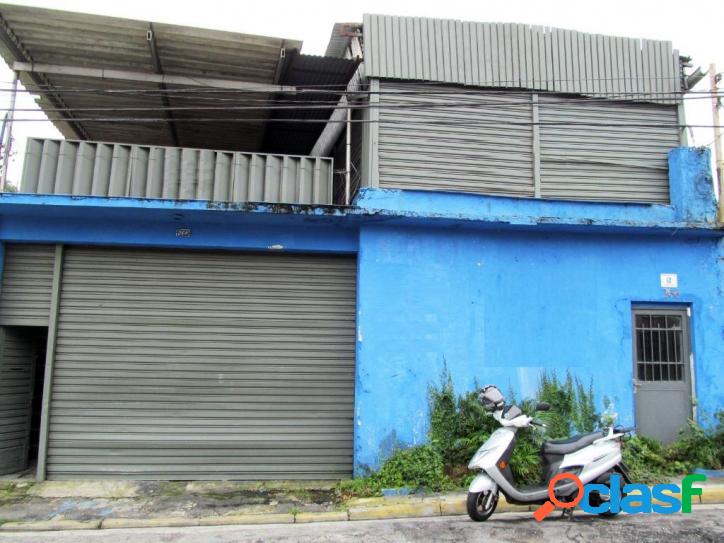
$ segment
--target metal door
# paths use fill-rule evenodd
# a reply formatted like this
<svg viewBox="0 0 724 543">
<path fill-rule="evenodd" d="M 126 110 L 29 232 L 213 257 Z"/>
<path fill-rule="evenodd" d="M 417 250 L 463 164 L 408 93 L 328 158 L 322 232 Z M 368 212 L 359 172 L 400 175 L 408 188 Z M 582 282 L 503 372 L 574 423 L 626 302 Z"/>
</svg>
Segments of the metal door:
<svg viewBox="0 0 724 543">
<path fill-rule="evenodd" d="M 690 341 L 687 309 L 641 308 L 633 309 L 634 341 L 634 388 L 637 431 L 643 435 L 655 438 L 666 443 L 676 439 L 680 431 L 692 417 L 692 381 L 690 357 Z"/>
</svg>

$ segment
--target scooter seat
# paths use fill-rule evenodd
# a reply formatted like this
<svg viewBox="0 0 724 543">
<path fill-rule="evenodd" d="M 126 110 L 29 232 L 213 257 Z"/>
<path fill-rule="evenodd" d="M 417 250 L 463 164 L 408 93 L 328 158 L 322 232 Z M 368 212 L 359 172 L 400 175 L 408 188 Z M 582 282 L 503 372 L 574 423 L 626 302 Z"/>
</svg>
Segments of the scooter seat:
<svg viewBox="0 0 724 543">
<path fill-rule="evenodd" d="M 542 448 L 542 453 L 552 455 L 563 455 L 573 452 L 589 445 L 596 440 L 604 436 L 599 430 L 588 434 L 576 435 L 567 439 L 559 440 L 552 440 L 544 442 Z"/>
</svg>

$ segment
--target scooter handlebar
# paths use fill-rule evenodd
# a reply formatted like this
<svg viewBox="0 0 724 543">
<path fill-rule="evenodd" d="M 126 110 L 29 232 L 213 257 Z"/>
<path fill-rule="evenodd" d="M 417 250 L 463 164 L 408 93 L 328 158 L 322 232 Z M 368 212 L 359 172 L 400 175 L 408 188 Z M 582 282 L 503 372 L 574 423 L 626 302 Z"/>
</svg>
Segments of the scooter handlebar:
<svg viewBox="0 0 724 543">
<path fill-rule="evenodd" d="M 635 427 L 622 427 L 618 426 L 613 428 L 614 432 L 617 433 L 624 433 L 622 434 L 629 433 L 635 431 Z"/>
</svg>

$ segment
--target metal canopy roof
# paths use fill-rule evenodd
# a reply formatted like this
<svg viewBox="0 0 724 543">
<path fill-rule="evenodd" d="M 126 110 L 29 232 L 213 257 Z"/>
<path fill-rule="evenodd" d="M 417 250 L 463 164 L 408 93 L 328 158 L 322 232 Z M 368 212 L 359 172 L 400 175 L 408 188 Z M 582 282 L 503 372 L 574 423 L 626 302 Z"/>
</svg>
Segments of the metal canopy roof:
<svg viewBox="0 0 724 543">
<path fill-rule="evenodd" d="M 155 73 L 155 68 L 147 39 L 147 32 L 152 27 L 164 72 L 171 74 L 206 75 L 272 84 L 281 48 L 301 49 L 302 41 L 212 30 L 127 19 L 13 5 L 0 4 L 0 14 L 27 50 L 35 63 L 91 66 L 122 69 L 131 69 Z"/>
<path fill-rule="evenodd" d="M 10 67 L 22 62 L 30 68 L 21 72 L 21 81 L 29 91 L 40 94 L 39 104 L 65 137 L 111 142 L 251 151 L 264 151 L 306 153 L 323 128 L 323 123 L 305 126 L 306 136 L 298 140 L 287 136 L 288 127 L 267 127 L 270 101 L 280 98 L 275 92 L 288 74 L 299 87 L 321 84 L 346 85 L 358 62 L 300 55 L 301 41 L 22 6 L 0 4 L 0 54 Z M 295 150 L 283 149 L 285 140 L 295 142 Z M 320 118 L 328 118 L 332 111 L 320 110 Z M 122 70 L 121 76 L 110 74 L 109 70 Z M 209 85 L 211 80 L 222 81 L 223 85 Z M 325 101 L 333 101 L 335 96 L 325 95 Z M 239 122 L 253 118 L 255 122 Z M 218 119 L 213 122 L 198 119 Z"/>
</svg>

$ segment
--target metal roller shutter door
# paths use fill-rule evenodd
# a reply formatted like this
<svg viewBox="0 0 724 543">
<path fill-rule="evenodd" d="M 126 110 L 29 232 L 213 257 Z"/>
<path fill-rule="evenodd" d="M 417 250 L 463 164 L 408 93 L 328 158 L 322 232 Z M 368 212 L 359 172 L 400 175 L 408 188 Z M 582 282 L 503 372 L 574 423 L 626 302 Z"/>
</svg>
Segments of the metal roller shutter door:
<svg viewBox="0 0 724 543">
<path fill-rule="evenodd" d="M 7 325 L 34 326 L 48 326 L 48 321 L 53 275 L 55 249 L 54 245 L 25 245 L 7 244 L 5 249 L 0 296 L 0 324 Z"/>
<path fill-rule="evenodd" d="M 668 163 L 668 152 L 680 144 L 676 106 L 669 105 L 606 102 L 542 95 L 540 99 L 541 192 L 544 198 L 602 201 L 665 203 L 669 202 Z"/>
<path fill-rule="evenodd" d="M 33 391 L 35 352 L 19 329 L 2 327 L 0 331 L 0 475 L 21 471 L 27 467 Z"/>
<path fill-rule="evenodd" d="M 352 257 L 84 248 L 66 248 L 59 314 L 49 439 L 48 468 L 49 478 L 224 479 L 312 479 L 349 477 L 352 472 L 356 266 Z"/>
<path fill-rule="evenodd" d="M 533 164 L 533 128 L 528 124 L 532 119 L 532 103 L 529 94 L 511 92 L 507 95 L 479 90 L 474 94 L 455 95 L 459 88 L 434 85 L 425 85 L 425 93 L 420 93 L 418 85 L 407 82 L 381 81 L 379 119 L 379 188 L 481 193 L 532 197 L 534 193 Z"/>
</svg>

